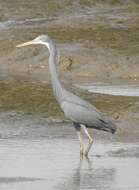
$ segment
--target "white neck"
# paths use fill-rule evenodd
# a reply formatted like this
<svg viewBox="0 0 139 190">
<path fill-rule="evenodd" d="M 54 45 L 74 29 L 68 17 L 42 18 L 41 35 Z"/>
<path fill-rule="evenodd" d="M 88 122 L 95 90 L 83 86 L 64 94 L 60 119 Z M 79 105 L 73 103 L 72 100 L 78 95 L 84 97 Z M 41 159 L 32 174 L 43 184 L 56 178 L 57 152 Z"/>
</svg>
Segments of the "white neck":
<svg viewBox="0 0 139 190">
<path fill-rule="evenodd" d="M 56 46 L 54 42 L 50 43 L 52 44 L 44 43 L 45 47 L 46 45 L 48 49 L 50 54 L 49 57 L 49 69 L 51 77 L 52 84 L 53 90 L 53 92 L 58 102 L 60 103 L 62 98 L 62 88 L 63 88 L 60 82 L 58 75 L 56 66 L 59 62 L 59 59 Z"/>
</svg>

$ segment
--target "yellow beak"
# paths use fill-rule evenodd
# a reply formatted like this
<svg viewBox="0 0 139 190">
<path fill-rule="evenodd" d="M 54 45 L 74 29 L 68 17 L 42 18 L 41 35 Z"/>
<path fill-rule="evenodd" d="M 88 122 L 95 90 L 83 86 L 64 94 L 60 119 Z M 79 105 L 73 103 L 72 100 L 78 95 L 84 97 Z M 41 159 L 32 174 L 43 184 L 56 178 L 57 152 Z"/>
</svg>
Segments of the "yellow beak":
<svg viewBox="0 0 139 190">
<path fill-rule="evenodd" d="M 30 45 L 35 44 L 33 40 L 31 41 L 29 41 L 18 45 L 15 47 L 21 47 Z"/>
</svg>

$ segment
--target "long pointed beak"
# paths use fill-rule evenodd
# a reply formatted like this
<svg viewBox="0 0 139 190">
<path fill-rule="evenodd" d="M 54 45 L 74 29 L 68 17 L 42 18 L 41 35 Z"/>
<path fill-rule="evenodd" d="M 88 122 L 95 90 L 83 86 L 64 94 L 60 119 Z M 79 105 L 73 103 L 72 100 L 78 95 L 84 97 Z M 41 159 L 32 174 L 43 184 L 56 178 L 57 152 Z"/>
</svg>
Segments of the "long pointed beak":
<svg viewBox="0 0 139 190">
<path fill-rule="evenodd" d="M 21 47 L 30 45 L 35 44 L 33 40 L 31 41 L 29 41 L 18 45 L 15 47 Z"/>
</svg>

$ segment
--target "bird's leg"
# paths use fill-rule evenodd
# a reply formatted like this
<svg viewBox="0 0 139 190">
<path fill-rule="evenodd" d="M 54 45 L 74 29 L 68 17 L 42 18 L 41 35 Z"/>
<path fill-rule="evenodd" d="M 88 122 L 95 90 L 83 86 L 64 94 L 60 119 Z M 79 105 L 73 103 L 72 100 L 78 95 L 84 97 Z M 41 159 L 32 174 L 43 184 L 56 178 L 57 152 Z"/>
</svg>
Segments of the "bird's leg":
<svg viewBox="0 0 139 190">
<path fill-rule="evenodd" d="M 84 150 L 84 146 L 83 141 L 82 134 L 81 130 L 78 130 L 77 132 L 80 144 L 80 157 L 83 158 Z"/>
<path fill-rule="evenodd" d="M 81 160 L 83 158 L 84 150 L 83 137 L 82 139 L 81 125 L 78 123 L 73 123 L 77 133 L 79 139 L 80 145 L 80 154 Z"/>
<path fill-rule="evenodd" d="M 88 157 L 88 154 L 92 146 L 93 142 L 93 140 L 89 133 L 87 129 L 84 125 L 81 125 L 81 126 L 83 129 L 89 140 L 89 143 L 84 153 L 85 156 Z"/>
</svg>

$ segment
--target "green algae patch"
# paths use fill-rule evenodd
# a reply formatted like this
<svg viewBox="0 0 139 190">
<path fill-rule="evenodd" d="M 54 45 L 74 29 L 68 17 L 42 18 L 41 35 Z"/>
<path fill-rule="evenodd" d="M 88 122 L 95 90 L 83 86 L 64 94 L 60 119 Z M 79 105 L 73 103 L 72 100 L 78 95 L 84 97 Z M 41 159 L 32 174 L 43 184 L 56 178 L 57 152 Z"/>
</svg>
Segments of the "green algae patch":
<svg viewBox="0 0 139 190">
<path fill-rule="evenodd" d="M 0 107 L 1 111 L 6 111 L 10 110 L 21 111 L 27 114 L 30 114 L 44 116 L 44 117 L 55 116 L 62 114 L 58 106 L 54 97 L 53 96 L 52 91 L 50 85 L 45 84 L 29 83 L 19 82 L 21 83 L 13 83 L 9 82 L 11 83 L 0 83 Z"/>
</svg>

